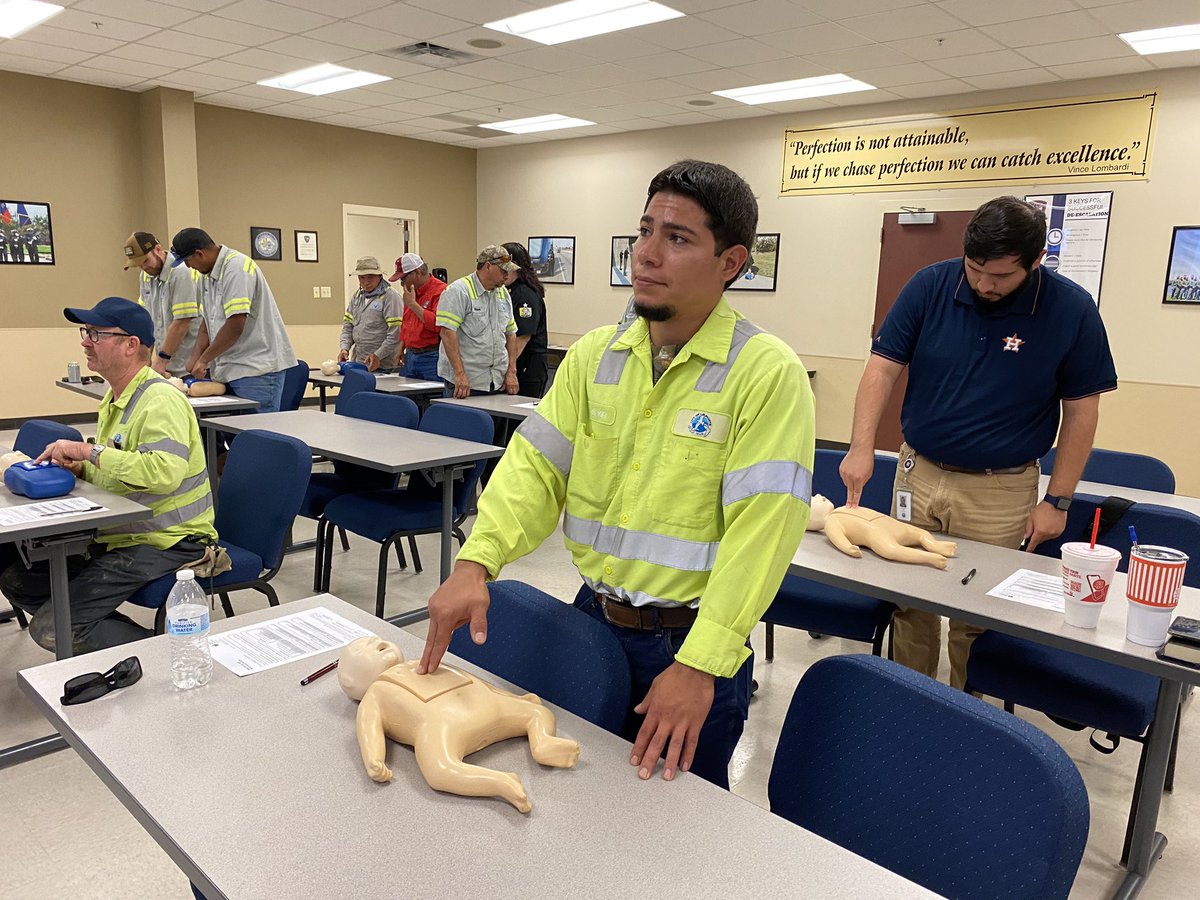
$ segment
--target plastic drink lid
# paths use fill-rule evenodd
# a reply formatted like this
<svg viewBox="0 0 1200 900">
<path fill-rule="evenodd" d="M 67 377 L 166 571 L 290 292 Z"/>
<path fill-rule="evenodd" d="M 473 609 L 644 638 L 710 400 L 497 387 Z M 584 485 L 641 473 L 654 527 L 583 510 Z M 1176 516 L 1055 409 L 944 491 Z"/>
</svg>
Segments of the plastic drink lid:
<svg viewBox="0 0 1200 900">
<path fill-rule="evenodd" d="M 1084 558 L 1091 558 L 1097 560 L 1109 560 L 1115 558 L 1120 559 L 1120 552 L 1113 548 L 1098 543 L 1094 548 L 1087 542 L 1069 542 L 1062 545 L 1062 550 Z"/>
<path fill-rule="evenodd" d="M 182 581 L 192 581 L 195 577 L 195 573 L 193 569 L 189 568 L 184 568 L 177 571 L 176 574 L 177 582 Z"/>
<path fill-rule="evenodd" d="M 1171 548 L 1152 545 L 1139 545 L 1131 552 L 1140 558 L 1165 563 L 1180 563 L 1187 562 L 1189 557 L 1181 551 Z"/>
</svg>

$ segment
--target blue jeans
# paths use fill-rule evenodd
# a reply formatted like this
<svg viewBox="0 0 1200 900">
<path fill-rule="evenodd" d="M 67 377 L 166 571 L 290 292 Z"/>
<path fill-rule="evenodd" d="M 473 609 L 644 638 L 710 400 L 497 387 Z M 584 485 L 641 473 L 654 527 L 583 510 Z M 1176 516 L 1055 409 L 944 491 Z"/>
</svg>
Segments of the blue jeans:
<svg viewBox="0 0 1200 900">
<path fill-rule="evenodd" d="M 720 787 L 728 789 L 728 766 L 743 731 L 750 701 L 753 661 L 752 654 L 733 677 L 715 679 L 713 703 L 700 734 L 691 772 Z M 631 741 L 635 740 L 644 717 L 633 712 L 633 708 L 645 698 L 655 678 L 672 664 L 690 629 L 684 628 L 660 628 L 655 631 L 641 631 L 617 626 L 607 622 L 593 591 L 585 584 L 577 595 L 574 605 L 609 628 L 621 643 L 630 666 L 631 682 L 631 699 L 622 736 Z"/>
<path fill-rule="evenodd" d="M 416 351 L 407 350 L 405 356 L 405 363 L 396 373 L 403 376 L 435 381 L 440 380 L 437 373 L 438 347 Z"/>
<path fill-rule="evenodd" d="M 227 383 L 228 391 L 238 397 L 259 402 L 258 408 L 251 411 L 257 413 L 276 412 L 280 410 L 284 384 L 285 372 L 281 371 L 254 376 L 249 376 L 233 380 Z"/>
</svg>

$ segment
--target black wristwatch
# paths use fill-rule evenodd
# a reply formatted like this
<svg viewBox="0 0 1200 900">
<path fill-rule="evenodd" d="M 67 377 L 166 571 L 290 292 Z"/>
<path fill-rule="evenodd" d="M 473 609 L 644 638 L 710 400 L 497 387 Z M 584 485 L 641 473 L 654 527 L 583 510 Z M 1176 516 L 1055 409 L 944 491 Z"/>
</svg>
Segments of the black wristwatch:
<svg viewBox="0 0 1200 900">
<path fill-rule="evenodd" d="M 162 359 L 168 361 L 172 359 L 172 355 L 168 354 L 161 350 L 159 350 L 157 356 Z"/>
<path fill-rule="evenodd" d="M 1048 493 L 1042 498 L 1043 502 L 1048 503 L 1057 510 L 1065 512 L 1069 510 L 1073 502 L 1071 498 L 1056 496 Z"/>
</svg>

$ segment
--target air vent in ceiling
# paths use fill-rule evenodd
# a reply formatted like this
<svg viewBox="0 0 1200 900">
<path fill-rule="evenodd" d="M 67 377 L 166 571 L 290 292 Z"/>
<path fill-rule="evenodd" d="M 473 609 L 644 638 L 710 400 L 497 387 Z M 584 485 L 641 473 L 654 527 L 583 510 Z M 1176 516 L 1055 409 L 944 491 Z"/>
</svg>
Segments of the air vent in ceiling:
<svg viewBox="0 0 1200 900">
<path fill-rule="evenodd" d="M 399 59 L 416 62 L 426 66 L 446 68 L 481 59 L 481 56 L 464 51 L 445 47 L 429 42 L 422 41 L 408 45 L 377 51 L 384 55 Z"/>
</svg>

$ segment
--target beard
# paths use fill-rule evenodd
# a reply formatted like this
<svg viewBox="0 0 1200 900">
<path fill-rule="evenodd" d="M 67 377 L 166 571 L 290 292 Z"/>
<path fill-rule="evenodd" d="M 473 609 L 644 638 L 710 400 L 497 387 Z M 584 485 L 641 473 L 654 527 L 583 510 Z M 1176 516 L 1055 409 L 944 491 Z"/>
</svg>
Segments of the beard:
<svg viewBox="0 0 1200 900">
<path fill-rule="evenodd" d="M 663 322 L 668 321 L 674 317 L 676 312 L 674 307 L 669 305 L 663 306 L 651 306 L 640 303 L 635 300 L 634 305 L 634 310 L 638 316 L 643 318 L 651 322 Z"/>
</svg>

